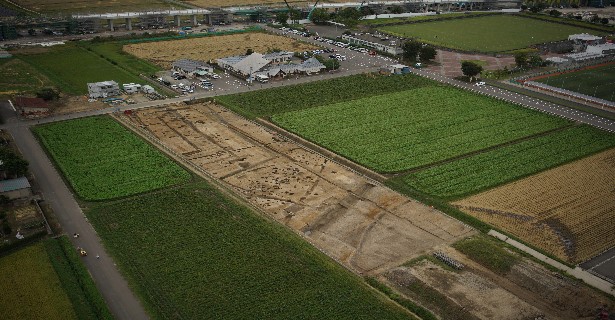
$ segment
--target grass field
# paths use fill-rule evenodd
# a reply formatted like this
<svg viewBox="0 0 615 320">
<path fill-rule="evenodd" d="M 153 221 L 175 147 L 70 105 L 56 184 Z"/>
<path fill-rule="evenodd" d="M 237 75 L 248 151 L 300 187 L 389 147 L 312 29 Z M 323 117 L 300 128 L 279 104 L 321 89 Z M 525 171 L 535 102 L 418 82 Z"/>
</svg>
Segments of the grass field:
<svg viewBox="0 0 615 320">
<path fill-rule="evenodd" d="M 446 19 L 460 17 L 471 17 L 483 15 L 488 14 L 494 14 L 490 12 L 456 12 L 454 13 L 449 13 L 436 15 L 416 16 L 412 17 L 396 18 L 379 18 L 367 20 L 360 20 L 360 24 L 365 25 L 371 25 L 371 26 L 384 24 L 408 22 L 441 20 Z"/>
<path fill-rule="evenodd" d="M 0 97 L 8 97 L 15 94 L 22 93 L 30 93 L 35 92 L 40 88 L 53 86 L 53 84 L 50 80 L 28 64 L 16 58 L 11 58 L 9 59 L 0 59 L 0 73 L 3 77 L 0 77 Z"/>
<path fill-rule="evenodd" d="M 608 65 L 595 68 L 588 68 L 581 70 L 548 77 L 540 79 L 534 80 L 535 81 L 547 84 L 551 86 L 560 88 L 615 102 L 615 64 Z"/>
<path fill-rule="evenodd" d="M 454 198 L 474 193 L 545 170 L 599 151 L 615 146 L 615 135 L 587 126 L 578 126 L 497 149 L 406 175 L 403 179 L 405 183 L 414 188 L 432 195 L 445 198 Z"/>
<path fill-rule="evenodd" d="M 306 109 L 312 107 L 373 96 L 385 93 L 398 91 L 438 84 L 434 81 L 410 74 L 396 77 L 388 77 L 375 74 L 361 74 L 351 76 L 282 87 L 283 88 L 273 88 L 238 94 L 222 96 L 215 99 L 227 107 L 249 118 L 266 117 L 286 112 Z"/>
<path fill-rule="evenodd" d="M 24 7 L 38 12 L 53 13 L 66 13 L 70 12 L 87 13 L 123 12 L 130 11 L 144 11 L 156 9 L 170 9 L 171 7 L 160 0 L 113 0 L 109 1 L 91 0 L 55 0 L 51 1 L 43 0 L 14 0 L 14 2 Z M 175 8 L 179 5 L 174 4 Z"/>
<path fill-rule="evenodd" d="M 401 25 L 382 27 L 378 30 L 405 37 L 413 37 L 418 38 L 422 41 L 436 45 L 460 50 L 484 52 L 501 52 L 525 48 L 533 44 L 538 44 L 547 42 L 567 39 L 568 35 L 581 33 L 604 34 L 599 32 L 584 28 L 554 23 L 533 19 L 507 15 L 498 15 L 472 18 Z"/>
<path fill-rule="evenodd" d="M 66 178 L 78 195 L 85 200 L 102 200 L 126 196 L 144 192 L 172 185 L 188 180 L 191 175 L 183 169 L 154 148 L 110 118 L 102 116 L 66 121 L 43 125 L 34 128 L 35 133 L 39 136 L 43 144 L 56 162 Z"/>
<path fill-rule="evenodd" d="M 508 232 L 541 249 L 563 260 L 573 263 L 582 262 L 614 246 L 615 242 L 615 230 L 612 226 L 615 217 L 615 152 L 615 148 L 594 155 L 478 194 L 452 203 L 462 210 L 482 220 Z"/>
<path fill-rule="evenodd" d="M 35 319 L 78 319 L 67 294 L 63 289 L 62 284 L 49 259 L 43 243 L 40 242 L 0 258 L 0 288 L 2 295 L 0 302 L 0 308 L 2 315 L 2 319 L 8 320 Z"/>
<path fill-rule="evenodd" d="M 272 120 L 279 125 L 352 160 L 381 172 L 397 172 L 433 163 L 493 146 L 533 134 L 566 125 L 567 121 L 515 106 L 508 103 L 448 87 L 426 87 L 287 113 L 272 116 Z"/>
<path fill-rule="evenodd" d="M 93 52 L 98 55 L 116 63 L 121 67 L 128 70 L 131 74 L 151 74 L 162 70 L 161 68 L 153 64 L 135 57 L 123 51 L 123 43 L 119 42 L 104 42 L 100 43 L 92 42 L 84 42 L 80 43 L 81 46 Z"/>
<path fill-rule="evenodd" d="M 401 309 L 385 301 L 360 279 L 343 268 L 287 229 L 258 216 L 252 211 L 235 203 L 205 183 L 195 183 L 176 188 L 109 203 L 96 203 L 87 215 L 120 267 L 155 318 L 212 319 L 405 319 L 412 318 Z"/>
<path fill-rule="evenodd" d="M 64 92 L 75 95 L 87 94 L 87 83 L 110 80 L 114 80 L 120 83 L 142 83 L 144 80 L 113 64 L 97 55 L 71 43 L 52 47 L 46 50 L 40 50 L 37 52 L 30 52 L 17 55 L 19 58 L 27 62 L 50 79 Z"/>
</svg>

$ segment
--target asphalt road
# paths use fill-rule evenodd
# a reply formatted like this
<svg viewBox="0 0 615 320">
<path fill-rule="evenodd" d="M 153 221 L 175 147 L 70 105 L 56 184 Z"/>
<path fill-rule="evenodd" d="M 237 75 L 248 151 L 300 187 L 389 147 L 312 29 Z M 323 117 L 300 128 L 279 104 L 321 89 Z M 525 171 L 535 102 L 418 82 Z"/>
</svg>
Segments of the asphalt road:
<svg viewBox="0 0 615 320">
<path fill-rule="evenodd" d="M 583 269 L 607 279 L 611 283 L 615 284 L 615 248 L 611 248 L 611 249 L 598 256 L 595 257 L 584 263 L 580 265 Z"/>
<path fill-rule="evenodd" d="M 146 312 L 105 250 L 99 237 L 87 219 L 76 201 L 74 196 L 68 188 L 41 147 L 28 126 L 9 126 L 8 131 L 13 137 L 17 146 L 29 164 L 29 169 L 40 187 L 46 202 L 50 204 L 58 220 L 67 234 L 72 235 L 77 232 L 81 235 L 77 238 L 70 237 L 75 248 L 82 247 L 88 252 L 88 256 L 82 258 L 96 285 L 106 301 L 111 312 L 116 319 L 148 319 Z M 3 101 L 0 105 L 0 111 L 7 124 L 15 124 L 16 120 L 14 112 L 8 103 Z"/>
</svg>

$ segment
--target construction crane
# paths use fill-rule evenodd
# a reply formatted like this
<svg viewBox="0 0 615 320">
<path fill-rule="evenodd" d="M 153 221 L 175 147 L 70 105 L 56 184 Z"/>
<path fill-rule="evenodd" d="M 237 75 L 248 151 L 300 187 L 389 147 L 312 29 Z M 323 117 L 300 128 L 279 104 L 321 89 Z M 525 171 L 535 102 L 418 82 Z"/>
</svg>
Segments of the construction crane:
<svg viewBox="0 0 615 320">
<path fill-rule="evenodd" d="M 309 13 L 307 19 L 311 21 L 311 18 L 313 13 L 316 8 L 317 4 L 318 4 L 319 0 L 317 0 L 312 8 Z"/>
</svg>

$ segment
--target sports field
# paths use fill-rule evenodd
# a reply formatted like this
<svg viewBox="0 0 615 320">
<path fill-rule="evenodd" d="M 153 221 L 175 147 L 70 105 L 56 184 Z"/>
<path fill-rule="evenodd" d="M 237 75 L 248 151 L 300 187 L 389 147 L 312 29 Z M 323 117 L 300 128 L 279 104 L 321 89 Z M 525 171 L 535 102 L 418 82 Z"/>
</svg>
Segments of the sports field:
<svg viewBox="0 0 615 320">
<path fill-rule="evenodd" d="M 110 80 L 114 80 L 120 83 L 142 83 L 144 80 L 115 65 L 119 62 L 113 63 L 92 52 L 71 43 L 66 43 L 68 44 L 55 46 L 45 50 L 29 51 L 18 55 L 19 58 L 27 62 L 52 81 L 64 92 L 75 95 L 87 94 L 87 83 Z"/>
<path fill-rule="evenodd" d="M 500 52 L 526 48 L 531 45 L 554 41 L 567 39 L 568 35 L 582 33 L 599 34 L 599 32 L 588 29 L 533 19 L 507 15 L 476 17 L 471 18 L 381 27 L 381 31 L 401 36 L 418 38 L 422 41 L 436 45 L 460 50 L 484 52 Z"/>
<path fill-rule="evenodd" d="M 534 80 L 551 86 L 560 88 L 615 102 L 615 63 L 609 65 L 592 68 L 586 68 L 578 71 L 570 72 Z"/>
<path fill-rule="evenodd" d="M 70 12 L 75 13 L 95 13 L 114 12 L 137 11 L 144 11 L 156 9 L 170 9 L 169 5 L 160 0 L 111 0 L 107 1 L 95 0 L 12 0 L 17 4 L 28 9 L 39 12 L 66 13 Z M 174 2 L 176 8 L 179 5 Z"/>
<path fill-rule="evenodd" d="M 186 181 L 191 177 L 185 170 L 154 148 L 110 118 L 101 116 L 58 122 L 39 126 L 33 129 L 64 174 L 66 178 L 78 195 L 84 200 L 102 200 L 126 196 L 168 186 Z"/>
<path fill-rule="evenodd" d="M 155 319 L 414 319 L 371 289 L 359 278 L 285 228 L 258 215 L 246 207 L 238 204 L 205 183 L 195 183 L 176 188 L 113 202 L 97 203 L 86 213 L 120 268 Z"/>
<path fill-rule="evenodd" d="M 568 124 L 567 121 L 519 107 L 512 104 L 449 87 L 439 87 L 435 86 L 415 89 L 274 115 L 271 119 L 279 125 L 354 161 L 381 172 L 397 172 L 429 164 L 490 147 Z"/>
</svg>

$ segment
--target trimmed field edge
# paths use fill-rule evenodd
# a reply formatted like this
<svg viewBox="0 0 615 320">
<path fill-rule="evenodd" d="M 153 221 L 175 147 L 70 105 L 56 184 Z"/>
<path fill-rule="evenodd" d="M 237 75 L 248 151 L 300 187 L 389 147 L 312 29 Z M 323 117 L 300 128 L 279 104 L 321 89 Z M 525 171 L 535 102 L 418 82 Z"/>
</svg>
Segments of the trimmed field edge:
<svg viewBox="0 0 615 320">
<path fill-rule="evenodd" d="M 124 128 L 128 132 L 138 137 L 142 141 L 159 152 L 165 157 L 181 168 L 189 174 L 189 178 L 183 182 L 167 186 L 138 193 L 114 198 L 93 200 L 84 198 L 78 193 L 76 191 L 68 179 L 65 173 L 49 151 L 48 148 L 43 139 L 36 130 L 37 125 L 30 127 L 30 130 L 54 167 L 59 173 L 64 183 L 75 196 L 81 207 L 86 203 L 93 203 L 113 201 L 129 198 L 139 195 L 151 193 L 156 191 L 183 185 L 192 182 L 195 177 L 194 173 L 181 163 L 166 153 L 161 151 L 157 146 L 153 144 L 147 139 L 138 134 L 110 115 L 92 115 L 84 118 L 93 117 L 108 117 L 116 122 Z M 53 122 L 54 123 L 64 122 L 78 119 L 70 119 Z M 47 124 L 42 124 L 39 126 L 43 126 Z"/>
<path fill-rule="evenodd" d="M 114 319 L 107 305 L 83 263 L 80 260 L 72 245 L 66 236 L 59 236 L 61 237 L 47 239 L 43 243 L 47 252 L 49 260 L 60 280 L 61 285 L 68 296 L 72 304 L 78 319 L 101 319 L 110 320 Z"/>
<path fill-rule="evenodd" d="M 424 320 L 437 320 L 438 318 L 429 310 L 409 299 L 404 297 L 400 294 L 396 292 L 388 286 L 380 281 L 374 277 L 366 276 L 364 278 L 365 282 L 373 288 L 389 298 L 413 314 Z"/>
</svg>

